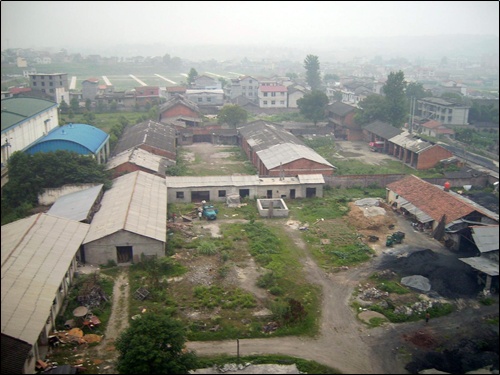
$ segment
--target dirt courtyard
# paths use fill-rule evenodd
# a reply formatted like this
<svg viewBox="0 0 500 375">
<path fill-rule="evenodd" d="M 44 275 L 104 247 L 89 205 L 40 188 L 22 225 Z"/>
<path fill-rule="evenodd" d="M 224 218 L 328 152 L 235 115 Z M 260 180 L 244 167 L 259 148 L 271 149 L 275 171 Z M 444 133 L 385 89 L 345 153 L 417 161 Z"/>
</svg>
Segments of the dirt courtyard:
<svg viewBox="0 0 500 375">
<path fill-rule="evenodd" d="M 284 228 L 297 247 L 302 251 L 302 263 L 309 282 L 318 285 L 322 291 L 322 304 L 319 312 L 320 335 L 314 338 L 300 337 L 272 337 L 264 339 L 239 339 L 240 356 L 273 353 L 293 356 L 315 361 L 338 369 L 343 373 L 373 374 L 382 373 L 392 374 L 415 373 L 426 368 L 438 368 L 442 371 L 461 373 L 463 369 L 479 368 L 486 363 L 498 367 L 498 325 L 489 324 L 488 319 L 498 319 L 498 295 L 492 305 L 485 306 L 478 304 L 477 293 L 480 289 L 473 275 L 465 269 L 463 263 L 456 260 L 457 256 L 427 234 L 415 231 L 406 219 L 387 209 L 385 215 L 365 216 L 363 209 L 352 205 L 347 220 L 366 238 L 371 235 L 377 235 L 379 240 L 370 244 L 376 255 L 368 262 L 336 272 L 330 272 L 318 266 L 309 253 L 301 232 L 294 223 L 286 219 L 282 220 Z M 432 319 L 427 325 L 424 320 L 410 323 L 387 323 L 372 329 L 362 322 L 350 305 L 353 294 L 371 274 L 388 269 L 406 275 L 421 274 L 429 278 L 435 295 L 452 302 L 457 306 L 457 310 L 448 316 Z M 118 277 L 115 287 L 113 310 L 106 334 L 107 339 L 96 348 L 99 353 L 106 354 L 111 350 L 118 331 L 124 328 L 128 319 L 127 310 L 121 307 L 128 297 L 127 277 Z M 222 175 L 230 169 L 223 168 L 225 162 L 233 163 L 227 155 L 228 148 L 204 143 L 187 147 L 193 160 L 204 160 L 214 169 L 214 162 Z M 263 291 L 255 286 L 255 281 L 261 271 L 255 263 L 249 260 L 244 268 L 234 270 L 231 280 L 261 299 Z M 236 355 L 236 346 L 234 340 L 226 341 L 188 342 L 187 346 L 199 355 L 229 354 Z M 214 237 L 220 236 L 219 224 L 233 220 L 221 217 L 212 222 L 194 221 L 193 226 L 202 227 Z M 389 248 L 385 246 L 385 235 L 397 230 L 405 232 L 406 236 L 403 243 Z M 208 265 L 202 265 L 193 269 L 189 275 L 201 284 L 209 282 Z M 100 373 L 114 373 L 113 362 L 106 361 L 106 369 Z M 481 345 L 489 350 L 478 352 Z M 217 152 L 225 153 L 223 157 L 216 157 Z M 370 152 L 370 156 L 379 154 Z"/>
</svg>

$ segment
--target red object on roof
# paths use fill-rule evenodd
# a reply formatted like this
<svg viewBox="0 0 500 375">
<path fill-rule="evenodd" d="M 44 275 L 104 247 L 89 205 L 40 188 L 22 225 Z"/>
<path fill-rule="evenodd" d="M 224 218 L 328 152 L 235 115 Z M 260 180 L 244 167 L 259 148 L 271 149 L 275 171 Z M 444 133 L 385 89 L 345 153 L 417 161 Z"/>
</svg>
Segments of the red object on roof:
<svg viewBox="0 0 500 375">
<path fill-rule="evenodd" d="M 487 214 L 456 197 L 450 192 L 445 192 L 440 188 L 421 179 L 413 175 L 410 175 L 398 181 L 388 184 L 387 188 L 407 200 L 436 221 L 441 220 L 442 216 L 446 214 L 446 224 L 466 216 L 475 211 L 479 212 L 487 217 Z"/>
<path fill-rule="evenodd" d="M 287 92 L 287 87 L 283 86 L 260 86 L 259 89 L 260 91 L 265 92 Z"/>
</svg>

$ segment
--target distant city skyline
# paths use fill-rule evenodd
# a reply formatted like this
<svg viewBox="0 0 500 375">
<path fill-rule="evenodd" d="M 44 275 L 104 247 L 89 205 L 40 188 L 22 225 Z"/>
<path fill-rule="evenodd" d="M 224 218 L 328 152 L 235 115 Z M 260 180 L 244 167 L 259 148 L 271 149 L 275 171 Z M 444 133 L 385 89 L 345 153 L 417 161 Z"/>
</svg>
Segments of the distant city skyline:
<svg viewBox="0 0 500 375">
<path fill-rule="evenodd" d="M 452 35 L 473 36 L 491 36 L 498 44 L 499 26 L 499 3 L 492 1 L 474 1 L 452 2 L 447 1 L 373 2 L 316 1 L 306 2 L 222 2 L 172 1 L 166 2 L 144 1 L 139 2 L 81 1 L 68 2 L 46 1 L 1 1 L 2 50 L 9 48 L 59 49 L 64 47 L 71 53 L 82 51 L 104 54 L 106 50 L 113 51 L 130 49 L 129 56 L 134 54 L 134 46 L 156 46 L 158 55 L 194 48 L 205 49 L 208 55 L 211 46 L 222 48 L 226 46 L 253 46 L 262 51 L 266 46 L 288 49 L 319 51 L 330 49 L 355 48 L 362 54 L 365 45 L 373 51 L 378 47 L 370 42 L 384 37 L 394 41 L 405 37 L 415 41 L 417 37 L 438 38 Z M 381 50 L 388 46 L 380 45 Z M 216 57 L 207 55 L 206 59 Z"/>
</svg>

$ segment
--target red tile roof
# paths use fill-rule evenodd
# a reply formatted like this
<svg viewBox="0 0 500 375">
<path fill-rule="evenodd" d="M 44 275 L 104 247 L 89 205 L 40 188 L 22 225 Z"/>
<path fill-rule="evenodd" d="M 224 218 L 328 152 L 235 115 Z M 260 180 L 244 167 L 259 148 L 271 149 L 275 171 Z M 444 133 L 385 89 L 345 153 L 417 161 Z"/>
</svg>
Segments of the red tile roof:
<svg viewBox="0 0 500 375">
<path fill-rule="evenodd" d="M 455 197 L 450 193 L 443 190 L 438 187 L 419 178 L 413 175 L 410 175 L 401 180 L 388 184 L 387 187 L 388 188 L 414 205 L 419 209 L 437 221 L 441 220 L 442 216 L 446 214 L 446 224 L 458 219 L 462 218 L 473 212 L 479 210 Z"/>
<path fill-rule="evenodd" d="M 434 120 L 431 120 L 421 125 L 423 126 L 423 127 L 432 129 L 433 128 L 437 128 L 443 125 L 442 124 L 442 123 L 438 121 Z"/>
</svg>

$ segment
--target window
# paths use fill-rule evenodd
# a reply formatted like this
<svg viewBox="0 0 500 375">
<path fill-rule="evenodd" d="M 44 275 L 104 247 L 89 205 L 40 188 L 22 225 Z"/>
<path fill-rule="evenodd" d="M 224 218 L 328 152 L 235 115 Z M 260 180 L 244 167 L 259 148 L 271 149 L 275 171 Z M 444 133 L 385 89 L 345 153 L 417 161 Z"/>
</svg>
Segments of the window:
<svg viewBox="0 0 500 375">
<path fill-rule="evenodd" d="M 269 103 L 267 101 L 263 101 L 263 104 L 266 105 Z"/>
<path fill-rule="evenodd" d="M 271 101 L 271 105 L 275 105 L 275 101 L 273 101 L 275 100 Z"/>
<path fill-rule="evenodd" d="M 200 97 L 198 97 L 198 102 L 202 102 L 203 99 Z"/>
<path fill-rule="evenodd" d="M 53 82 L 49 82 L 49 86 L 53 87 L 51 86 L 53 86 Z"/>
<path fill-rule="evenodd" d="M 40 83 L 43 85 L 41 86 L 45 86 L 45 82 Z"/>
<path fill-rule="evenodd" d="M 218 193 L 218 197 L 226 197 L 226 190 L 219 190 Z"/>
<path fill-rule="evenodd" d="M 211 102 L 212 100 L 212 98 L 211 97 L 207 97 L 207 102 Z"/>
<path fill-rule="evenodd" d="M 176 198 L 179 199 L 184 199 L 184 192 L 180 191 L 182 192 L 176 192 Z"/>
<path fill-rule="evenodd" d="M 266 92 L 264 92 L 264 97 L 267 97 L 268 95 L 268 93 Z"/>
<path fill-rule="evenodd" d="M 283 105 L 285 104 L 285 101 L 281 100 L 283 101 L 280 101 L 280 104 Z"/>
<path fill-rule="evenodd" d="M 273 91 L 271 94 L 272 97 L 275 97 L 276 95 L 275 91 L 274 93 Z"/>
<path fill-rule="evenodd" d="M 33 86 L 37 86 L 37 82 L 33 82 Z"/>
</svg>

